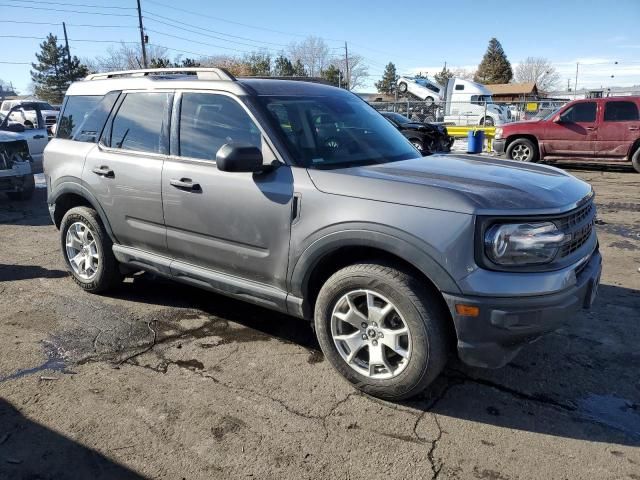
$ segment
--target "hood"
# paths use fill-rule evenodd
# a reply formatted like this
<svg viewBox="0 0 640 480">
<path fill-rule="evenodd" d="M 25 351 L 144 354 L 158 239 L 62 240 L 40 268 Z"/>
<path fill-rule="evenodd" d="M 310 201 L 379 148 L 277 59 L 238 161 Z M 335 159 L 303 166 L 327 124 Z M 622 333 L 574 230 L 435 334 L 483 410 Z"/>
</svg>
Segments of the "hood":
<svg viewBox="0 0 640 480">
<path fill-rule="evenodd" d="M 368 166 L 329 170 L 308 170 L 310 177 L 319 190 L 327 193 L 369 199 L 379 201 L 472 214 L 550 214 L 561 213 L 574 207 L 576 203 L 592 194 L 590 185 L 554 167 L 488 158 L 442 155 L 433 155 L 428 157 Z"/>
<path fill-rule="evenodd" d="M 541 121 L 540 117 L 539 119 L 524 120 L 520 121 L 510 122 L 507 124 L 502 125 L 502 128 L 511 127 L 513 127 L 518 128 L 522 126 L 526 127 L 528 125 L 537 123 Z"/>
</svg>

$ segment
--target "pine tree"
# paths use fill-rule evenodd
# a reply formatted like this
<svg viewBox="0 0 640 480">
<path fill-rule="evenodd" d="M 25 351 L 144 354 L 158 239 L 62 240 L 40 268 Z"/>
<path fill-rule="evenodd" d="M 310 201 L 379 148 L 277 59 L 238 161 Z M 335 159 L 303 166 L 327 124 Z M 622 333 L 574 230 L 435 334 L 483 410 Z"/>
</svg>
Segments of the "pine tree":
<svg viewBox="0 0 640 480">
<path fill-rule="evenodd" d="M 35 95 L 39 98 L 55 104 L 61 103 L 65 93 L 71 83 L 82 78 L 88 74 L 88 70 L 86 66 L 80 63 L 80 60 L 75 56 L 68 62 L 66 49 L 63 45 L 58 45 L 56 36 L 49 34 L 46 40 L 40 44 L 41 53 L 36 53 L 36 58 L 39 63 L 32 63 L 31 78 L 35 85 Z"/>
<path fill-rule="evenodd" d="M 331 84 L 335 86 L 341 86 L 341 72 L 337 67 L 332 64 L 321 72 L 321 77 L 325 80 Z"/>
<path fill-rule="evenodd" d="M 396 84 L 398 77 L 396 71 L 395 63 L 389 62 L 386 66 L 381 80 L 375 83 L 375 87 L 379 93 L 389 94 L 389 95 L 394 93 L 396 88 Z"/>
<path fill-rule="evenodd" d="M 446 66 L 446 62 L 443 67 L 442 71 L 434 75 L 434 80 L 439 84 L 444 87 L 446 87 L 448 80 L 454 77 L 454 75 Z"/>
<path fill-rule="evenodd" d="M 301 77 L 306 77 L 307 75 L 303 64 L 299 58 L 293 65 L 293 72 L 294 76 Z"/>
<path fill-rule="evenodd" d="M 289 59 L 283 55 L 279 55 L 274 61 L 273 74 L 279 77 L 285 77 L 294 76 L 294 69 L 293 65 Z"/>
<path fill-rule="evenodd" d="M 474 77 L 474 81 L 486 84 L 492 84 L 509 83 L 513 77 L 513 73 L 511 65 L 500 43 L 496 38 L 492 38 L 489 43 L 487 50 L 482 60 Z"/>
</svg>

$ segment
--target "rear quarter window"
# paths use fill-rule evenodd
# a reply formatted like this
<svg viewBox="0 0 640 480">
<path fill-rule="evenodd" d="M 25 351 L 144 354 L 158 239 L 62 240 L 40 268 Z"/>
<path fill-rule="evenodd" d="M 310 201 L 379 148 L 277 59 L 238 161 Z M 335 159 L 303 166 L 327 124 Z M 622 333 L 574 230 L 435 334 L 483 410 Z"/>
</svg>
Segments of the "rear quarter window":
<svg viewBox="0 0 640 480">
<path fill-rule="evenodd" d="M 610 122 L 623 121 L 637 121 L 639 118 L 638 108 L 635 102 L 628 101 L 610 101 L 605 104 L 604 121 Z"/>
<path fill-rule="evenodd" d="M 61 114 L 56 134 L 56 138 L 67 139 L 73 139 L 74 135 L 78 132 L 81 125 L 98 104 L 103 97 L 101 94 L 97 96 L 68 96 Z"/>
</svg>

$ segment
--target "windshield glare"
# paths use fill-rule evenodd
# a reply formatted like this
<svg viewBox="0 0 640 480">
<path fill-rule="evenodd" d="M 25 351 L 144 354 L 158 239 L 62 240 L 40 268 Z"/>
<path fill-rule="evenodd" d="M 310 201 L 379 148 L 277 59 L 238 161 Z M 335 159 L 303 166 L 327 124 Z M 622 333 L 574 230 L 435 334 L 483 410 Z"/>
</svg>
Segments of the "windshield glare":
<svg viewBox="0 0 640 480">
<path fill-rule="evenodd" d="M 385 163 L 419 157 L 419 153 L 394 126 L 365 102 L 355 97 L 341 96 L 261 96 L 260 101 L 266 109 L 269 119 L 283 135 L 292 155 L 297 163 L 308 168 L 340 168 L 361 165 Z"/>
</svg>

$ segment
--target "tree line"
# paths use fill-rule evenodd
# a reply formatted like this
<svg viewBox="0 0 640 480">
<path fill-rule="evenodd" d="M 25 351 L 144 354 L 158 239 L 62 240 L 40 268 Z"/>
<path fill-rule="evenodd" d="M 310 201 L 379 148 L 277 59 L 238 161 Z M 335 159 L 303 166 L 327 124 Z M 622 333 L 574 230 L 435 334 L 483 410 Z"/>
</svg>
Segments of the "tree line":
<svg viewBox="0 0 640 480">
<path fill-rule="evenodd" d="M 146 46 L 149 68 L 216 67 L 223 67 L 236 76 L 313 77 L 318 77 L 335 86 L 352 89 L 363 86 L 368 76 L 368 68 L 362 56 L 351 52 L 347 59 L 344 55 L 334 54 L 324 40 L 318 37 L 310 36 L 301 41 L 292 43 L 278 55 L 263 51 L 250 52 L 242 56 L 214 55 L 195 58 L 177 56 L 171 59 L 168 48 L 151 45 Z M 56 35 L 50 34 L 41 44 L 31 71 L 34 95 L 55 104 L 61 103 L 68 86 L 74 81 L 81 79 L 90 73 L 143 68 L 142 61 L 142 54 L 140 45 L 122 42 L 118 45 L 107 48 L 105 54 L 92 58 L 79 59 L 75 56 L 70 56 L 65 46 L 59 43 Z"/>
<path fill-rule="evenodd" d="M 484 84 L 502 84 L 514 81 L 520 83 L 535 83 L 540 91 L 549 91 L 556 87 L 560 79 L 559 75 L 548 59 L 541 57 L 528 57 L 517 65 L 514 71 L 500 42 L 495 38 L 491 38 L 487 49 L 475 72 L 471 72 L 461 69 L 451 71 L 445 64 L 440 72 L 433 75 L 434 80 L 439 84 L 444 86 L 452 78 L 456 77 L 468 79 L 472 79 L 476 82 Z M 389 62 L 386 66 L 381 80 L 375 83 L 378 93 L 394 94 L 399 76 L 394 63 Z M 426 77 L 421 72 L 414 77 Z"/>
</svg>

